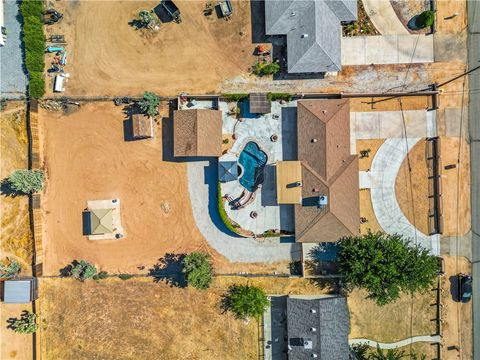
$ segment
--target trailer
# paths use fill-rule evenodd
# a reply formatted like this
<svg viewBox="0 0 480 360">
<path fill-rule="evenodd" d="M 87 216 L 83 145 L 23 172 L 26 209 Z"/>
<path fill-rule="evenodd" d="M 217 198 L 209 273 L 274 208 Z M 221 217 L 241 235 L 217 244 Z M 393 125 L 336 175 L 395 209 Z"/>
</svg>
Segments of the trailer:
<svg viewBox="0 0 480 360">
<path fill-rule="evenodd" d="M 182 20 L 181 21 L 180 11 L 178 7 L 176 6 L 172 0 L 162 0 L 161 4 L 168 14 L 172 17 L 173 21 L 179 24 Z"/>
</svg>

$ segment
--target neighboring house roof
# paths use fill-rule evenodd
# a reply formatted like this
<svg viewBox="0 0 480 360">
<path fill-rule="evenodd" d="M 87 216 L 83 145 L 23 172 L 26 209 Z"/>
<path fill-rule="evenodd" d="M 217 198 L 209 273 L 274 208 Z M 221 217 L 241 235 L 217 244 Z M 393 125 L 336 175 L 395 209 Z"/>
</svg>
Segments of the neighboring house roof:
<svg viewBox="0 0 480 360">
<path fill-rule="evenodd" d="M 271 112 L 271 103 L 267 96 L 267 93 L 251 93 L 249 96 L 249 112 L 253 114 L 266 114 Z"/>
<path fill-rule="evenodd" d="M 359 233 L 359 201 L 358 156 L 350 154 L 350 113 L 348 100 L 303 100 L 298 102 L 297 115 L 297 148 L 298 158 L 302 163 L 302 205 L 295 205 L 295 230 L 297 242 L 325 242 L 336 241 L 341 237 Z M 319 205 L 320 196 L 324 196 L 322 206 Z"/>
<path fill-rule="evenodd" d="M 222 112 L 218 110 L 202 109 L 193 109 L 188 110 L 178 110 L 174 111 L 173 127 L 174 129 L 174 157 L 199 156 L 213 156 L 217 157 L 221 156 L 222 130 Z"/>
<path fill-rule="evenodd" d="M 13 280 L 8 280 L 4 281 L 3 297 L 4 303 L 12 303 L 21 304 L 28 303 L 36 298 L 36 282 L 32 279 L 15 279 Z"/>
<path fill-rule="evenodd" d="M 90 219 L 91 235 L 97 235 L 109 233 L 113 233 L 113 218 L 112 214 L 114 209 L 94 209 L 90 211 Z"/>
<path fill-rule="evenodd" d="M 341 22 L 357 21 L 357 0 L 265 0 L 265 23 L 267 35 L 286 35 L 287 39 L 288 73 L 305 73 L 332 72 L 341 70 Z"/>
<path fill-rule="evenodd" d="M 133 114 L 132 117 L 132 126 L 133 138 L 138 139 L 149 138 L 153 137 L 153 123 L 152 118 L 143 114 Z"/>
<path fill-rule="evenodd" d="M 313 354 L 317 354 L 317 359 L 322 360 L 328 360 L 349 359 L 349 353 L 348 337 L 349 329 L 349 313 L 345 297 L 328 297 L 313 299 L 308 299 L 292 297 L 287 297 L 287 328 L 288 344 L 289 348 L 288 355 L 288 360 L 305 360 L 314 358 Z"/>
</svg>

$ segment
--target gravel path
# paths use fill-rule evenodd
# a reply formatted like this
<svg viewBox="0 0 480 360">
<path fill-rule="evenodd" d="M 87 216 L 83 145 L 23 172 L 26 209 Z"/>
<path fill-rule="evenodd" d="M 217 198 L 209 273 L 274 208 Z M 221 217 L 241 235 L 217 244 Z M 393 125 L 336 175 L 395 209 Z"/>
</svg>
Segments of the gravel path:
<svg viewBox="0 0 480 360">
<path fill-rule="evenodd" d="M 424 336 L 416 336 L 392 343 L 382 343 L 367 339 L 352 339 L 348 341 L 350 345 L 358 344 L 356 345 L 366 344 L 371 347 L 375 347 L 375 349 L 378 345 L 381 349 L 393 349 L 409 345 L 413 343 L 420 342 L 436 343 L 440 343 L 441 339 L 440 335 L 435 335 L 433 336 L 428 335 Z"/>
</svg>

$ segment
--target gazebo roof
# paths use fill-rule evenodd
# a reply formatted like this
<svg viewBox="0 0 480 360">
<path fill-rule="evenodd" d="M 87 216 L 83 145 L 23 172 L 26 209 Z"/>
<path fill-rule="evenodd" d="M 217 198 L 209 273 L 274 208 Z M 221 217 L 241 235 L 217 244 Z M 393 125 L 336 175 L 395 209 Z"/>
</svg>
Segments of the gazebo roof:
<svg viewBox="0 0 480 360">
<path fill-rule="evenodd" d="M 90 211 L 90 220 L 91 234 L 94 235 L 104 234 L 113 232 L 113 219 L 112 215 L 113 209 L 94 209 Z"/>
<path fill-rule="evenodd" d="M 227 182 L 236 180 L 238 177 L 238 166 L 236 161 L 221 161 L 218 168 L 219 174 L 219 181 L 222 182 Z"/>
</svg>

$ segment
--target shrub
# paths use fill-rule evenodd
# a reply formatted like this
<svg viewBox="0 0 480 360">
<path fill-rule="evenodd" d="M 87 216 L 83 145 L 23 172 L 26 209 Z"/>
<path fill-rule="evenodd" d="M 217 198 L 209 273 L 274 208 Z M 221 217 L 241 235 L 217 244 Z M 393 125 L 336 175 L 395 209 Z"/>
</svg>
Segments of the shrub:
<svg viewBox="0 0 480 360">
<path fill-rule="evenodd" d="M 238 101 L 236 102 L 242 101 L 248 98 L 249 96 L 248 94 L 244 93 L 235 93 L 231 94 L 226 94 L 222 95 L 228 100 L 226 101 Z"/>
<path fill-rule="evenodd" d="M 104 271 L 102 271 L 92 277 L 95 280 L 102 280 L 107 278 L 108 276 L 108 272 Z"/>
<path fill-rule="evenodd" d="M 355 287 L 366 289 L 371 298 L 379 305 L 383 305 L 393 302 L 399 297 L 401 292 L 422 292 L 428 290 L 434 283 L 438 270 L 438 259 L 421 246 L 412 244 L 398 235 L 390 235 L 378 232 L 374 233 L 370 232 L 362 236 L 348 237 L 341 239 L 339 243 L 338 260 L 341 273 L 345 276 L 344 282 L 347 292 Z"/>
<path fill-rule="evenodd" d="M 238 233 L 237 231 L 238 225 L 233 225 L 229 217 L 228 216 L 224 207 L 224 202 L 221 193 L 221 187 L 220 182 L 218 182 L 217 191 L 217 204 L 219 215 L 222 221 L 227 228 L 229 230 L 233 232 L 234 233 Z"/>
<path fill-rule="evenodd" d="M 7 258 L 0 262 L 0 278 L 8 279 L 13 278 L 18 275 L 21 270 L 21 265 L 14 259 L 11 260 Z"/>
<path fill-rule="evenodd" d="M 417 27 L 422 28 L 431 27 L 434 23 L 435 19 L 435 15 L 434 11 L 430 10 L 426 10 L 419 15 L 415 24 L 416 24 Z"/>
<path fill-rule="evenodd" d="M 145 92 L 143 96 L 143 99 L 138 102 L 138 104 L 142 112 L 147 115 L 152 117 L 158 114 L 158 112 L 157 108 L 159 104 L 159 99 L 157 95 L 151 92 Z"/>
<path fill-rule="evenodd" d="M 81 262 L 76 263 L 70 271 L 70 276 L 78 280 L 83 281 L 87 279 L 91 278 L 96 275 L 97 271 L 96 267 L 92 264 L 87 261 L 83 260 L 79 261 Z"/>
<path fill-rule="evenodd" d="M 119 274 L 118 277 L 122 280 L 127 280 L 132 278 L 134 276 L 131 274 Z"/>
<path fill-rule="evenodd" d="M 263 289 L 254 286 L 246 285 L 232 285 L 224 296 L 223 303 L 224 309 L 232 312 L 237 318 L 241 319 L 254 318 L 259 319 L 270 304 L 266 294 Z"/>
<path fill-rule="evenodd" d="M 280 69 L 280 65 L 276 63 L 271 63 L 262 67 L 261 71 L 262 75 L 274 75 L 278 73 Z"/>
<path fill-rule="evenodd" d="M 192 286 L 198 289 L 207 289 L 210 285 L 213 279 L 213 270 L 211 265 L 209 261 L 209 255 L 198 252 L 192 252 L 183 259 L 183 264 L 184 268 L 182 270 L 186 277 L 187 283 Z"/>
<path fill-rule="evenodd" d="M 18 333 L 29 334 L 36 332 L 38 326 L 36 322 L 37 315 L 33 313 L 26 311 L 24 311 L 21 316 L 20 318 L 17 318 L 12 321 L 10 325 L 10 328 L 14 330 L 14 331 Z"/>
<path fill-rule="evenodd" d="M 29 17 L 34 17 L 39 19 L 40 21 L 42 16 L 43 8 L 43 2 L 39 0 L 25 0 L 21 2 L 20 7 L 21 13 L 24 18 Z"/>
<path fill-rule="evenodd" d="M 17 193 L 22 194 L 29 194 L 35 192 L 41 191 L 43 187 L 44 175 L 43 171 L 39 170 L 29 170 L 23 169 L 14 171 L 7 179 L 9 185 L 11 189 Z"/>
<path fill-rule="evenodd" d="M 291 101 L 292 99 L 292 95 L 288 93 L 272 93 L 270 91 L 267 95 L 267 98 L 271 101 L 276 101 L 280 100 Z"/>
<path fill-rule="evenodd" d="M 43 53 L 29 52 L 25 54 L 25 64 L 28 69 L 29 69 L 30 81 L 34 81 L 39 78 L 41 79 L 42 78 L 42 74 L 44 67 L 44 60 Z"/>
<path fill-rule="evenodd" d="M 45 91 L 45 81 L 43 77 L 43 73 L 41 72 L 31 72 L 30 75 L 29 89 L 29 93 L 30 97 L 35 98 L 40 98 L 44 95 Z"/>
</svg>

